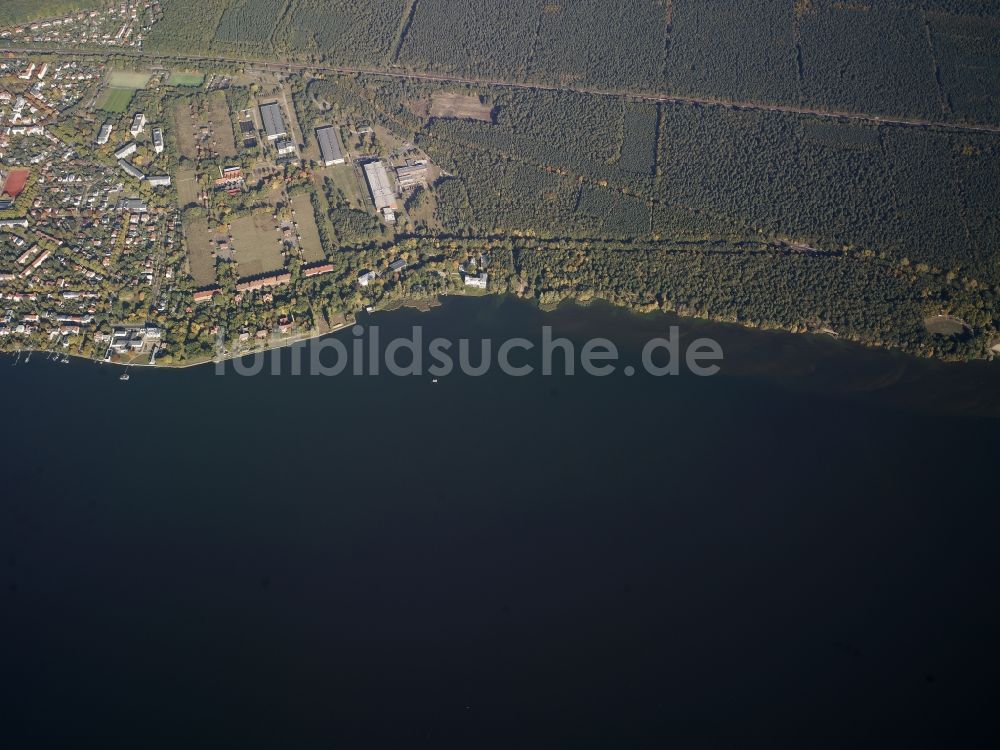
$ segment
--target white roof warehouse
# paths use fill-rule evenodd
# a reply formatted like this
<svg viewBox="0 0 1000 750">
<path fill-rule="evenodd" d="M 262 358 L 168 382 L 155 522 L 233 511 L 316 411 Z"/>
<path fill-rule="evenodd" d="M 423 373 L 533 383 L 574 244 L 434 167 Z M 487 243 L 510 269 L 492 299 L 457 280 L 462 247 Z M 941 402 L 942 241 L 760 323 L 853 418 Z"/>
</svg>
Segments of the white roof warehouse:
<svg viewBox="0 0 1000 750">
<path fill-rule="evenodd" d="M 380 160 L 366 164 L 364 168 L 376 209 L 383 212 L 388 220 L 397 206 L 394 193 L 384 164 Z"/>
</svg>

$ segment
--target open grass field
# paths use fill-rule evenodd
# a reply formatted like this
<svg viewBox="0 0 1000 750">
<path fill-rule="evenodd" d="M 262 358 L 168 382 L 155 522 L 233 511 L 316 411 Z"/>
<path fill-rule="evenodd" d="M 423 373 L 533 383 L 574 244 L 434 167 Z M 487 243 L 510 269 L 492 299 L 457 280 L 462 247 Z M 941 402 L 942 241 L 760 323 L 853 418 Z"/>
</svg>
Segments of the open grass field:
<svg viewBox="0 0 1000 750">
<path fill-rule="evenodd" d="M 299 242 L 303 258 L 308 264 L 325 260 L 325 255 L 321 242 L 310 197 L 308 193 L 300 193 L 293 198 L 291 202 L 297 224 L 297 230 L 300 237 Z"/>
<path fill-rule="evenodd" d="M 129 88 L 125 88 L 109 87 L 102 92 L 97 102 L 97 107 L 107 112 L 120 114 L 127 111 L 135 93 L 135 89 Z"/>
<path fill-rule="evenodd" d="M 146 86 L 150 78 L 150 74 L 141 72 L 127 71 L 111 71 L 108 81 L 110 87 L 123 88 L 140 89 Z"/>
<path fill-rule="evenodd" d="M 172 111 L 175 132 L 179 151 L 181 156 L 188 159 L 193 159 L 197 157 L 198 131 L 191 109 L 190 100 L 186 99 L 180 99 L 173 104 Z"/>
<path fill-rule="evenodd" d="M 269 213 L 260 212 L 252 215 L 237 218 L 230 225 L 230 233 L 240 275 L 245 278 L 252 277 L 281 269 L 284 265 L 282 246 L 278 241 L 280 236 Z"/>
<path fill-rule="evenodd" d="M 939 315 L 925 318 L 924 324 L 928 332 L 936 335 L 947 336 L 956 336 L 961 335 L 970 329 L 967 323 L 959 318 L 947 315 Z"/>
<path fill-rule="evenodd" d="M 454 93 L 435 93 L 432 97 L 429 113 L 431 117 L 442 118 L 468 119 L 489 122 L 493 122 L 493 106 L 482 101 L 480 97 Z"/>
<path fill-rule="evenodd" d="M 343 193 L 351 208 L 358 208 L 367 210 L 368 202 L 367 189 L 363 187 L 363 179 L 359 169 L 355 168 L 349 164 L 345 166 L 340 166 L 327 170 L 324 175 Z"/>
<path fill-rule="evenodd" d="M 191 204 L 195 203 L 197 199 L 198 187 L 195 170 L 191 168 L 183 168 L 178 170 L 175 181 L 178 199 L 178 206 L 182 208 Z"/>
<path fill-rule="evenodd" d="M 180 71 L 172 71 L 169 79 L 169 83 L 176 86 L 189 87 L 199 87 L 203 85 L 205 79 L 204 75 L 200 73 Z"/>
<path fill-rule="evenodd" d="M 227 158 L 235 157 L 238 153 L 233 130 L 232 119 L 225 93 L 221 91 L 215 91 L 208 95 L 205 108 L 206 114 L 206 120 L 212 134 L 212 150 L 221 156 Z"/>
<path fill-rule="evenodd" d="M 212 255 L 213 250 L 212 241 L 213 234 L 210 232 L 207 219 L 200 218 L 185 222 L 184 231 L 188 257 L 190 274 L 198 286 L 208 286 L 216 282 L 215 259 Z"/>
</svg>

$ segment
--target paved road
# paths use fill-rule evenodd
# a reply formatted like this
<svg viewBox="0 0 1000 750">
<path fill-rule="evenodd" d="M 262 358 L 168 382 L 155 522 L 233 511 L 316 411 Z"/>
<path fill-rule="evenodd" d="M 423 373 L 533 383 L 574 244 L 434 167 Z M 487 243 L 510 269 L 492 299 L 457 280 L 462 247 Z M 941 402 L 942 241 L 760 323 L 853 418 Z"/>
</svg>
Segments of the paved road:
<svg viewBox="0 0 1000 750">
<path fill-rule="evenodd" d="M 425 72 L 271 61 L 252 58 L 154 53 L 116 48 L 100 51 L 51 48 L 9 48 L 0 48 L 0 54 L 48 54 L 99 57 L 122 55 L 149 60 L 153 63 L 166 62 L 212 63 L 230 65 L 243 65 L 253 69 L 277 72 L 310 72 L 355 75 L 473 85 L 501 87 L 521 90 L 569 92 L 588 95 L 622 97 L 634 100 L 661 103 L 672 103 L 739 110 L 794 114 L 878 124 L 887 124 L 906 127 L 929 128 L 954 132 L 1000 134 L 1000 125 L 952 123 L 866 113 L 815 108 L 750 101 L 737 101 L 706 97 L 660 94 L 646 94 L 624 91 L 533 82 L 522 82 L 453 76 Z"/>
</svg>

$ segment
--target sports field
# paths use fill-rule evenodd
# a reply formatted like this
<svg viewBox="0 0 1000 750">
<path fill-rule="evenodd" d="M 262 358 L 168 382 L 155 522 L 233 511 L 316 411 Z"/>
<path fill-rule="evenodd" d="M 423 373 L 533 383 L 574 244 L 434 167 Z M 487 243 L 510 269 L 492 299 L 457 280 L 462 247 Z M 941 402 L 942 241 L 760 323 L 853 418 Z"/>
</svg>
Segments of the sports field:
<svg viewBox="0 0 1000 750">
<path fill-rule="evenodd" d="M 146 73 L 130 71 L 116 71 L 110 72 L 108 80 L 109 86 L 115 88 L 121 88 L 140 89 L 146 86 L 150 78 L 150 74 Z"/>
<path fill-rule="evenodd" d="M 202 74 L 193 72 L 177 71 L 172 71 L 170 75 L 169 82 L 171 85 L 187 87 L 199 87 L 204 84 L 205 76 Z"/>
<path fill-rule="evenodd" d="M 98 108 L 111 113 L 122 113 L 126 112 L 131 102 L 136 89 L 128 88 L 108 87 L 100 96 L 97 103 Z"/>
<path fill-rule="evenodd" d="M 0 193 L 16 199 L 24 189 L 30 176 L 30 170 L 26 169 L 15 169 L 10 172 L 2 186 Z"/>
</svg>

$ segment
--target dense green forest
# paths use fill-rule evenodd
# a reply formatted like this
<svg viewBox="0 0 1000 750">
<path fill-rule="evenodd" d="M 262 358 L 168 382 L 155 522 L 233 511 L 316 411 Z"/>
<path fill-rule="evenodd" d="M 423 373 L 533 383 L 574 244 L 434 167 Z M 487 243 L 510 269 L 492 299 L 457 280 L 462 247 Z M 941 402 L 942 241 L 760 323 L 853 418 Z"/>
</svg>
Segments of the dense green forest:
<svg viewBox="0 0 1000 750">
<path fill-rule="evenodd" d="M 858 3 L 823 0 L 576 0 L 569 2 L 525 0 L 485 3 L 477 0 L 375 0 L 367 3 L 339 0 L 162 0 L 163 18 L 152 29 L 146 44 L 154 50 L 227 53 L 302 59 L 341 65 L 380 69 L 391 67 L 491 80 L 534 81 L 615 92 L 665 93 L 702 98 L 809 106 L 822 109 L 939 120 L 999 123 L 1000 3 L 990 0 L 892 0 Z"/>
<path fill-rule="evenodd" d="M 507 0 L 501 3 L 454 2 L 450 0 L 420 0 L 397 58 L 399 64 L 407 67 L 437 70 L 465 74 L 475 72 L 476 76 L 502 78 L 510 76 L 526 78 L 531 39 L 535 33 L 540 2 L 536 0 Z"/>
<path fill-rule="evenodd" d="M 857 111 L 940 119 L 944 117 L 934 74 L 934 63 L 922 14 L 910 8 L 898 8 L 889 3 L 853 4 L 827 0 L 811 0 L 811 10 L 802 13 L 800 19 L 803 91 L 806 102 L 838 111 Z"/>
<path fill-rule="evenodd" d="M 1000 122 L 1000 14 L 995 18 L 944 15 L 929 16 L 947 109 L 958 118 L 982 122 Z"/>
<path fill-rule="evenodd" d="M 748 232 L 790 237 L 811 244 L 833 243 L 865 248 L 937 267 L 961 269 L 983 281 L 998 281 L 997 237 L 988 225 L 996 208 L 1000 187 L 992 162 L 996 157 L 996 138 L 935 133 L 909 128 L 864 126 L 815 121 L 807 117 L 665 106 L 658 198 L 667 204 L 709 215 L 723 215 L 726 226 L 738 220 Z"/>
<path fill-rule="evenodd" d="M 377 68 L 384 67 L 400 34 L 403 14 L 410 0 L 380 0 L 376 2 L 357 2 L 353 0 L 293 0 L 275 33 L 275 43 L 279 50 L 301 53 L 330 63 Z"/>
<path fill-rule="evenodd" d="M 271 44 L 271 39 L 278 21 L 282 16 L 290 0 L 232 0 L 225 9 L 218 23 L 215 36 L 218 41 L 234 46 L 244 47 L 251 51 L 266 48 Z"/>
<path fill-rule="evenodd" d="M 599 298 L 640 311 L 669 310 L 759 327 L 775 327 L 798 330 L 831 330 L 845 337 L 942 356 L 969 356 L 980 344 L 971 340 L 946 339 L 928 334 L 921 323 L 928 302 L 961 311 L 977 324 L 992 323 L 997 301 L 995 292 L 984 300 L 944 277 L 894 267 L 876 259 L 777 253 L 754 246 L 738 247 L 728 243 L 677 244 L 668 242 L 656 248 L 616 249 L 579 245 L 570 248 L 528 247 L 516 251 L 516 269 L 524 292 L 549 305 L 569 298 L 584 300 Z"/>
<path fill-rule="evenodd" d="M 675 2 L 667 70 L 670 89 L 678 93 L 734 100 L 753 100 L 796 103 L 800 97 L 794 34 L 793 2 L 775 3 L 770 0 L 742 0 L 738 3 L 722 0 L 706 0 L 702 2 Z"/>
<path fill-rule="evenodd" d="M 668 32 L 665 3 L 646 0 L 620 0 L 614 3 L 603 0 L 577 0 L 576 2 L 548 3 L 542 6 L 537 35 L 532 42 L 528 72 L 531 79 L 553 79 L 562 82 L 574 82 L 614 90 L 654 90 L 660 87 L 663 77 Z"/>
</svg>

